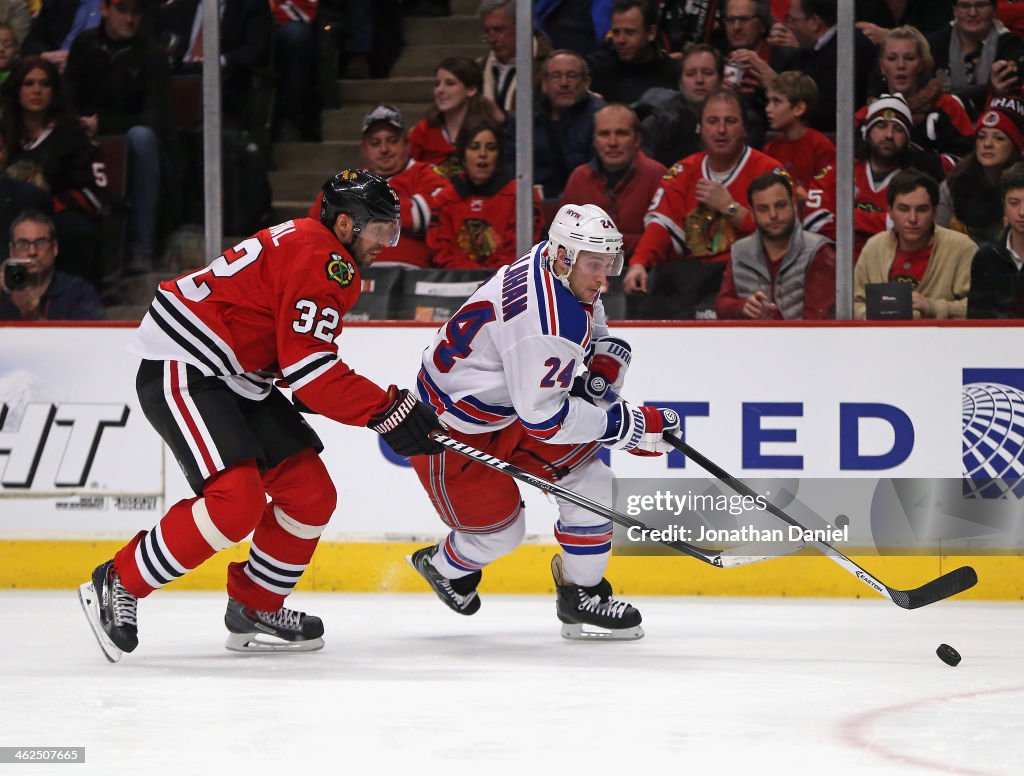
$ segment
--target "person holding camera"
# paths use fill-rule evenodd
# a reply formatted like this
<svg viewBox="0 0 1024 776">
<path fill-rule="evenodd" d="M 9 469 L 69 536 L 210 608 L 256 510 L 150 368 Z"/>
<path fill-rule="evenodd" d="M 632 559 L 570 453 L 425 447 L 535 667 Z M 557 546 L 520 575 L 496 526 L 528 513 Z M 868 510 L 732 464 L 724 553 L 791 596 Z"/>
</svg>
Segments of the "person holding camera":
<svg viewBox="0 0 1024 776">
<path fill-rule="evenodd" d="M 3 262 L 3 289 L 0 295 L 0 320 L 13 321 L 68 320 L 105 320 L 106 313 L 97 291 L 83 278 L 56 270 L 55 266 L 58 253 L 55 223 L 44 213 L 28 209 L 15 218 L 10 229 L 10 257 Z"/>
</svg>

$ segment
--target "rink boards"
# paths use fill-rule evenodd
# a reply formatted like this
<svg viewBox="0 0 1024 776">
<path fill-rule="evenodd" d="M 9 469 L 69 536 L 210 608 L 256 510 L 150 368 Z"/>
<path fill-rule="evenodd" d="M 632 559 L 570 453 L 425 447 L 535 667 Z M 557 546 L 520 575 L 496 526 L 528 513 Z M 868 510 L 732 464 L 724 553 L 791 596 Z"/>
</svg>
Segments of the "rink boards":
<svg viewBox="0 0 1024 776">
<path fill-rule="evenodd" d="M 881 478 L 959 478 L 965 467 L 964 451 L 981 425 L 985 450 L 999 448 L 992 460 L 1017 460 L 1024 427 L 1024 357 L 1020 327 L 973 325 L 798 325 L 738 326 L 705 324 L 623 325 L 616 332 L 631 342 L 634 356 L 624 392 L 631 401 L 673 406 L 684 416 L 687 441 L 736 476 L 747 478 L 833 478 L 879 482 Z M 176 465 L 142 415 L 133 389 L 137 359 L 125 350 L 131 327 L 113 326 L 0 327 L 0 402 L 5 407 L 0 435 L 0 587 L 70 587 L 134 533 L 152 526 L 170 503 L 191 495 Z M 324 457 L 339 489 L 339 505 L 303 585 L 324 590 L 419 590 L 421 585 L 402 560 L 410 550 L 445 533 L 406 462 L 388 456 L 374 433 L 317 419 L 312 422 L 325 443 Z M 723 572 L 680 557 L 615 557 L 616 586 L 635 594 L 857 595 L 865 588 L 825 559 L 805 555 Z M 433 337 L 434 326 L 347 324 L 339 348 L 346 363 L 380 383 L 412 386 L 421 352 Z M 552 587 L 546 564 L 554 549 L 551 527 L 556 511 L 543 495 L 526 491 L 528 544 L 489 570 L 483 589 L 537 593 Z M 930 548 L 924 555 L 864 556 L 862 563 L 894 585 L 912 585 L 968 561 Z M 972 594 L 982 598 L 1024 598 L 1024 557 L 1017 551 L 969 558 L 983 580 Z M 702 472 L 676 458 L 642 459 L 616 452 L 609 463 L 621 478 L 693 479 Z M 224 554 L 176 584 L 183 588 L 218 589 L 223 583 L 223 564 L 244 554 L 243 547 Z M 868 518 L 857 505 L 848 512 L 853 543 L 871 551 Z"/>
</svg>

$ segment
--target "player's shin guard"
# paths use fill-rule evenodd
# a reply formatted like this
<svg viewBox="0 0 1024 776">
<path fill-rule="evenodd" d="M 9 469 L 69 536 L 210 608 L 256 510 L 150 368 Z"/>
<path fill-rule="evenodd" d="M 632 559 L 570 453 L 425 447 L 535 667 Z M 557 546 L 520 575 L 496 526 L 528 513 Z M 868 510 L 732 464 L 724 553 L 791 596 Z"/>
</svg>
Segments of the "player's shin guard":
<svg viewBox="0 0 1024 776">
<path fill-rule="evenodd" d="M 256 526 L 265 504 L 265 494 L 254 462 L 232 467 L 222 472 L 207 484 L 203 497 L 182 500 L 175 504 L 152 530 L 140 533 L 114 556 L 114 569 L 126 589 L 140 598 L 182 576 L 220 551 L 240 541 Z"/>
<path fill-rule="evenodd" d="M 595 525 L 569 525 L 564 518 L 556 521 L 554 536 L 563 549 L 563 563 L 566 579 L 583 586 L 592 586 L 598 584 L 603 577 L 611 553 L 612 525 L 611 521 L 602 521 Z M 587 518 L 593 520 L 592 515 Z"/>
</svg>

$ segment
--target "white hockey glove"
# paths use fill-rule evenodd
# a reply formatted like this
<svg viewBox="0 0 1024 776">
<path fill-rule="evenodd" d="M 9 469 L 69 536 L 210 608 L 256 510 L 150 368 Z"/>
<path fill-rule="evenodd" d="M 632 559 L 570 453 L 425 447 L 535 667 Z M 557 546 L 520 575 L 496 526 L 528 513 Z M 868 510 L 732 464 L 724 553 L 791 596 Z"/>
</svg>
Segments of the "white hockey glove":
<svg viewBox="0 0 1024 776">
<path fill-rule="evenodd" d="M 647 406 L 635 407 L 620 399 L 607 411 L 608 423 L 605 435 L 598 440 L 611 449 L 621 449 L 640 456 L 656 456 L 674 449 L 662 437 L 663 432 L 668 431 L 678 436 L 680 429 L 680 419 L 678 413 L 670 409 Z"/>
</svg>

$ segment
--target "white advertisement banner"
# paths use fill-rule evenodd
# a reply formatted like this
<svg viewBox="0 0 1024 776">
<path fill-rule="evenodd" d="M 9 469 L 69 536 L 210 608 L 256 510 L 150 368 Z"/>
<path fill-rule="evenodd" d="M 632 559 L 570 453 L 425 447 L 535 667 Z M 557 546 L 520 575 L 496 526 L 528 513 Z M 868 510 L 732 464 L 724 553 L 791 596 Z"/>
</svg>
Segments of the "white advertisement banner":
<svg viewBox="0 0 1024 776">
<path fill-rule="evenodd" d="M 623 394 L 632 402 L 671 406 L 683 415 L 686 441 L 731 473 L 741 478 L 956 478 L 975 470 L 1019 471 L 1024 433 L 1024 351 L 1017 327 L 884 326 L 622 326 L 615 333 L 631 342 L 634 356 Z M 191 495 L 175 463 L 140 412 L 134 388 L 137 359 L 125 350 L 130 328 L 0 328 L 0 538 L 112 538 L 152 526 L 167 504 Z M 324 458 L 339 488 L 339 506 L 324 539 L 440 536 L 444 531 L 411 469 L 385 452 L 376 434 L 313 417 L 312 423 L 325 444 Z M 413 385 L 421 351 L 432 340 L 432 326 L 349 324 L 340 337 L 343 360 L 380 384 Z M 617 452 L 609 459 L 618 476 L 634 478 L 697 477 L 705 474 L 679 455 L 645 459 Z M 550 537 L 555 505 L 524 486 L 528 533 Z"/>
</svg>

